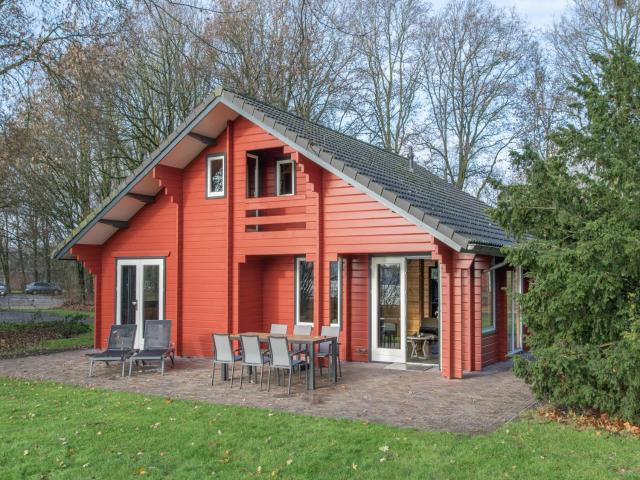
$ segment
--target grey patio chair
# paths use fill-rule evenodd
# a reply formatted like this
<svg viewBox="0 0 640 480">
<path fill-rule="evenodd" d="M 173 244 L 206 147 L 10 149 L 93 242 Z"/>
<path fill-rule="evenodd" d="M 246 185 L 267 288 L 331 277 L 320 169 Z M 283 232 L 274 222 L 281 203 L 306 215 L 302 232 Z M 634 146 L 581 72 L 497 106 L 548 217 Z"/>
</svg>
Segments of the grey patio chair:
<svg viewBox="0 0 640 480">
<path fill-rule="evenodd" d="M 318 361 L 320 372 L 321 377 L 322 375 L 322 360 L 327 358 L 330 362 L 332 342 L 323 342 L 318 345 L 318 351 L 316 354 Z M 340 330 L 339 326 L 323 326 L 321 330 L 321 336 L 334 337 L 339 338 Z M 338 372 L 339 376 L 342 377 L 340 357 L 339 354 L 339 347 L 336 353 Z"/>
<path fill-rule="evenodd" d="M 268 390 L 270 392 L 271 372 L 274 367 L 278 372 L 281 370 L 286 370 L 289 372 L 288 383 L 288 396 L 291 392 L 291 380 L 294 368 L 298 367 L 298 376 L 300 380 L 301 375 L 300 373 L 302 365 L 307 365 L 306 360 L 294 359 L 288 347 L 288 340 L 284 337 L 275 337 L 269 336 L 269 342 L 271 355 L 271 362 L 269 366 L 268 379 Z"/>
<path fill-rule="evenodd" d="M 172 367 L 176 364 L 174 358 L 175 352 L 171 342 L 171 320 L 146 320 L 144 326 L 144 348 L 135 353 L 129 360 L 129 376 L 131 376 L 133 363 L 149 361 L 160 361 L 161 375 L 164 375 L 165 365 L 165 359 L 170 358 Z"/>
<path fill-rule="evenodd" d="M 288 325 L 284 324 L 271 324 L 270 329 L 270 333 L 273 334 L 282 335 L 286 335 L 288 332 Z M 265 355 L 269 355 L 269 348 L 262 348 L 261 350 L 264 356 Z"/>
<path fill-rule="evenodd" d="M 312 335 L 312 325 L 300 324 L 295 324 L 293 331 L 293 335 Z M 291 355 L 298 356 L 303 354 L 308 357 L 307 344 L 297 344 L 293 343 L 295 344 L 291 344 Z"/>
<path fill-rule="evenodd" d="M 108 366 L 110 362 L 121 362 L 122 366 L 121 376 L 125 376 L 125 364 L 127 359 L 134 354 L 134 344 L 137 324 L 126 324 L 122 325 L 112 325 L 109 336 L 107 350 L 97 353 L 86 354 L 90 358 L 89 377 L 91 377 L 95 362 L 105 362 Z"/>
<path fill-rule="evenodd" d="M 231 381 L 230 386 L 232 386 L 235 367 L 235 363 L 241 360 L 242 356 L 236 355 L 231 342 L 230 335 L 226 334 L 213 333 L 212 337 L 214 349 L 214 353 L 212 369 L 211 386 L 214 386 L 215 364 L 227 365 L 231 365 Z"/>
<path fill-rule="evenodd" d="M 240 389 L 242 387 L 244 368 L 246 366 L 255 368 L 257 373 L 257 368 L 260 367 L 260 390 L 262 390 L 262 385 L 264 365 L 269 363 L 270 359 L 261 351 L 260 346 L 259 337 L 256 335 L 241 335 L 240 337 L 242 349 L 241 374 L 240 381 Z"/>
<path fill-rule="evenodd" d="M 288 331 L 288 326 L 285 324 L 271 324 L 270 331 L 271 334 L 279 334 L 286 335 Z"/>
</svg>

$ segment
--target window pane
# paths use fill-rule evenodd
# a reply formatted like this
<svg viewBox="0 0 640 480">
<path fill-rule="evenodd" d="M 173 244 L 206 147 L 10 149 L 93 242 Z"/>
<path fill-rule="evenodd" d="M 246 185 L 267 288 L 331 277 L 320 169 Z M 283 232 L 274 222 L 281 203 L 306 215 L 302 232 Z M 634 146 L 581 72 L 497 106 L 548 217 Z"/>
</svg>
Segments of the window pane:
<svg viewBox="0 0 640 480">
<path fill-rule="evenodd" d="M 121 289 L 120 298 L 121 302 L 120 321 L 121 324 L 132 324 L 136 323 L 136 309 L 135 305 L 136 299 L 136 265 L 125 265 L 121 267 Z"/>
<path fill-rule="evenodd" d="M 143 320 L 159 320 L 160 307 L 159 282 L 159 265 L 145 265 L 143 268 L 143 300 L 144 304 L 143 309 Z"/>
<path fill-rule="evenodd" d="M 279 171 L 279 189 L 278 191 L 280 195 L 293 194 L 294 189 L 293 186 L 293 163 L 289 162 L 283 163 L 278 163 Z"/>
<path fill-rule="evenodd" d="M 439 318 L 439 280 L 438 267 L 431 267 L 429 270 L 430 279 L 429 290 L 430 294 L 431 312 L 431 318 Z"/>
<path fill-rule="evenodd" d="M 492 330 L 494 327 L 493 302 L 493 271 L 483 272 L 481 278 L 481 322 L 483 330 Z"/>
<path fill-rule="evenodd" d="M 259 162 L 257 158 L 251 156 L 247 158 L 247 197 L 252 198 L 258 197 L 260 195 L 259 188 Z"/>
<path fill-rule="evenodd" d="M 399 264 L 378 265 L 378 313 L 379 319 L 378 345 L 383 348 L 400 349 L 401 321 L 401 286 L 400 282 L 401 268 Z"/>
<path fill-rule="evenodd" d="M 298 316 L 297 321 L 300 323 L 313 323 L 314 285 L 313 262 L 302 261 L 298 261 Z"/>
<path fill-rule="evenodd" d="M 209 160 L 210 189 L 209 194 L 224 194 L 224 174 L 223 159 L 219 158 Z"/>
<path fill-rule="evenodd" d="M 340 272 L 340 260 L 335 262 L 330 262 L 330 324 L 340 324 L 340 307 L 339 309 L 341 295 Z"/>
</svg>

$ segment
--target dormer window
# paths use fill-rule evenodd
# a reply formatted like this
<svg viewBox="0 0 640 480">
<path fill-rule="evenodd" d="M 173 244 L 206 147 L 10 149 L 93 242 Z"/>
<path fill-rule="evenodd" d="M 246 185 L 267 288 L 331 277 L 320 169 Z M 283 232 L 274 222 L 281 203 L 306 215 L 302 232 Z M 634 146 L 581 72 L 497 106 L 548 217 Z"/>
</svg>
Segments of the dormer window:
<svg viewBox="0 0 640 480">
<path fill-rule="evenodd" d="M 212 155 L 207 157 L 207 170 L 206 174 L 207 184 L 206 194 L 207 198 L 213 198 L 224 197 L 225 193 L 225 155 Z"/>
<path fill-rule="evenodd" d="M 285 159 L 277 160 L 276 165 L 276 180 L 277 184 L 276 193 L 278 196 L 291 195 L 295 195 L 295 162 L 291 159 Z"/>
</svg>

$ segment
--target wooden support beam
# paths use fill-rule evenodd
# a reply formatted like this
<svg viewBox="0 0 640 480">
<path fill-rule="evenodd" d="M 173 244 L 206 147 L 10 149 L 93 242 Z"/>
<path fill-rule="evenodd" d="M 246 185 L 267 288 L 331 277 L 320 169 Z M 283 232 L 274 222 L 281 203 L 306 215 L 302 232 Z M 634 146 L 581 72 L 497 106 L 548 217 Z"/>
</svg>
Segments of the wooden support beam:
<svg viewBox="0 0 640 480">
<path fill-rule="evenodd" d="M 217 139 L 193 132 L 189 132 L 188 135 L 192 138 L 199 141 L 204 144 L 208 146 L 212 146 L 216 145 L 217 141 Z"/>
<path fill-rule="evenodd" d="M 132 193 L 127 193 L 126 196 L 146 204 L 151 204 L 155 202 L 155 196 L 149 195 L 140 194 Z"/>
<path fill-rule="evenodd" d="M 100 223 L 114 227 L 120 229 L 124 229 L 128 228 L 128 222 L 126 221 L 118 220 L 104 219 L 100 219 L 99 222 Z"/>
</svg>

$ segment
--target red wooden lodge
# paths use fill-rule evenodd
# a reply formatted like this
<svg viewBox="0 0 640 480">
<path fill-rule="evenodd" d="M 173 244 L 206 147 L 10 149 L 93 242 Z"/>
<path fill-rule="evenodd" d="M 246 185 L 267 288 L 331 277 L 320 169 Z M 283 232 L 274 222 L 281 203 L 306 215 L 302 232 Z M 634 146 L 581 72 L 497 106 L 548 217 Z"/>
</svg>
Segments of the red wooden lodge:
<svg viewBox="0 0 640 480">
<path fill-rule="evenodd" d="M 339 324 L 342 360 L 436 364 L 446 378 L 461 378 L 464 371 L 477 371 L 522 349 L 523 327 L 512 293 L 522 290 L 522 274 L 505 264 L 499 250 L 511 240 L 486 214 L 487 206 L 407 159 L 239 94 L 220 88 L 190 115 L 182 125 L 68 237 L 55 254 L 57 259 L 77 259 L 93 274 L 95 290 L 95 347 L 104 349 L 111 324 L 167 318 L 174 321 L 173 337 L 179 355 L 199 356 L 212 355 L 211 332 L 267 331 L 272 323 L 311 323 L 317 335 L 322 325 Z"/>
</svg>

